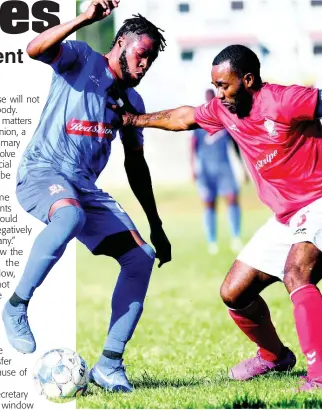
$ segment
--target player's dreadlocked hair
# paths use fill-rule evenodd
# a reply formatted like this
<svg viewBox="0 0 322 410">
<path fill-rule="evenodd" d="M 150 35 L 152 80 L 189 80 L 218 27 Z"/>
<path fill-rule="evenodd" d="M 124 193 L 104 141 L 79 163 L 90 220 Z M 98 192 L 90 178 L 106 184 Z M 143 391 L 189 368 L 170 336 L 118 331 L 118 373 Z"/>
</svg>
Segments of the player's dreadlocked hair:
<svg viewBox="0 0 322 410">
<path fill-rule="evenodd" d="M 241 77 L 247 73 L 251 73 L 255 76 L 254 89 L 260 89 L 262 82 L 260 75 L 260 62 L 256 54 L 252 50 L 245 46 L 241 45 L 230 45 L 224 49 L 215 57 L 213 61 L 213 65 L 218 65 L 226 61 L 229 61 L 232 69 L 235 72 Z"/>
<path fill-rule="evenodd" d="M 166 41 L 162 34 L 163 30 L 157 27 L 143 16 L 139 14 L 133 16 L 133 18 L 125 19 L 123 26 L 119 30 L 116 35 L 111 45 L 111 49 L 113 48 L 119 38 L 124 35 L 132 33 L 132 34 L 141 35 L 145 34 L 149 36 L 153 41 L 154 39 L 156 54 L 156 58 L 160 51 L 164 51 L 166 45 Z"/>
</svg>

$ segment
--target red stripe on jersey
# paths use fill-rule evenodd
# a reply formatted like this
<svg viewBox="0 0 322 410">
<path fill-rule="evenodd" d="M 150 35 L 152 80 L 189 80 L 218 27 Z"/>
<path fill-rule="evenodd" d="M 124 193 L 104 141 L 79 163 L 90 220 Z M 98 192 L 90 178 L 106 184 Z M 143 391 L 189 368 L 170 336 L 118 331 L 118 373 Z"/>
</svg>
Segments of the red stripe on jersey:
<svg viewBox="0 0 322 410">
<path fill-rule="evenodd" d="M 95 121 L 87 121 L 83 120 L 71 119 L 66 126 L 66 130 L 67 134 L 80 135 L 84 136 L 95 137 L 112 138 L 112 126 L 113 125 Z"/>
</svg>

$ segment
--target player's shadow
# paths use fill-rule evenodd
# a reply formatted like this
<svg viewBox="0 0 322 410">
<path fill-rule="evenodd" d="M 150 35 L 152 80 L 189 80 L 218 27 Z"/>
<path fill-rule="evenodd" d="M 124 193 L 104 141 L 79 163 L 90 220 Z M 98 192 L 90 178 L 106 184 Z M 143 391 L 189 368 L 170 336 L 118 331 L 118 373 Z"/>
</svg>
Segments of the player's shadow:
<svg viewBox="0 0 322 410">
<path fill-rule="evenodd" d="M 187 378 L 159 378 L 145 372 L 139 377 L 132 381 L 136 389 L 152 389 L 172 387 L 172 388 L 189 387 L 205 385 L 210 383 L 211 381 L 208 376 L 200 377 L 194 376 Z"/>
<path fill-rule="evenodd" d="M 293 370 L 289 373 L 287 373 L 291 376 L 298 377 L 302 377 L 307 375 L 307 370 L 306 372 L 303 368 L 303 370 Z"/>
<path fill-rule="evenodd" d="M 191 387 L 195 386 L 208 385 L 214 381 L 210 377 L 206 376 L 202 377 L 197 377 L 193 376 L 189 378 L 163 378 L 161 379 L 144 372 L 141 376 L 131 380 L 131 381 L 136 389 L 153 389 L 171 387 L 175 388 L 186 387 Z M 97 394 L 97 389 L 102 389 L 95 383 L 90 383 L 86 392 L 84 396 L 92 396 Z M 109 394 L 115 394 L 114 392 Z"/>
<path fill-rule="evenodd" d="M 191 378 L 183 379 L 177 378 L 173 379 L 167 378 L 162 379 L 154 377 L 144 372 L 141 377 L 132 380 L 135 389 L 153 389 L 170 387 L 174 388 L 187 387 L 199 386 L 204 385 L 211 383 L 210 378 L 206 377 L 196 377 L 192 376 Z M 97 394 L 97 389 L 101 388 L 95 384 L 91 383 L 86 391 L 85 396 L 93 396 Z M 108 394 L 116 394 L 115 393 L 105 392 Z"/>
</svg>

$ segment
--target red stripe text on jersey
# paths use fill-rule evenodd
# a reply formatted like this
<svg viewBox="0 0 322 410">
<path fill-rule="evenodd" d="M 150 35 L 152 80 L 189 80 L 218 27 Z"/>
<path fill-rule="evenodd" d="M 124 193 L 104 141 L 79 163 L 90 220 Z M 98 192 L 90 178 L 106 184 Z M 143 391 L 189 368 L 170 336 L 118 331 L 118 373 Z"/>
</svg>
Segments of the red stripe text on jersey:
<svg viewBox="0 0 322 410">
<path fill-rule="evenodd" d="M 67 134 L 79 135 L 93 137 L 99 137 L 112 138 L 112 126 L 113 125 L 95 121 L 87 121 L 83 120 L 71 119 L 66 126 L 66 130 Z"/>
</svg>

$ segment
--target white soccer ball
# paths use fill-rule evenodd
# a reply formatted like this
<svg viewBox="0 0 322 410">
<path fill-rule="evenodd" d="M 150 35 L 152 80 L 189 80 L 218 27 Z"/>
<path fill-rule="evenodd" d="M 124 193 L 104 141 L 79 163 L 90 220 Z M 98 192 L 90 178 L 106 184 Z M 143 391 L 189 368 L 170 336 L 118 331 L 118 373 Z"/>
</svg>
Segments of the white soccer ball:
<svg viewBox="0 0 322 410">
<path fill-rule="evenodd" d="M 47 352 L 37 361 L 33 375 L 33 380 L 38 394 L 43 395 L 47 398 L 51 399 L 60 398 L 72 398 L 84 394 L 87 388 L 89 377 L 87 365 L 83 359 L 75 352 L 66 348 L 61 349 L 54 349 Z"/>
</svg>

